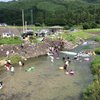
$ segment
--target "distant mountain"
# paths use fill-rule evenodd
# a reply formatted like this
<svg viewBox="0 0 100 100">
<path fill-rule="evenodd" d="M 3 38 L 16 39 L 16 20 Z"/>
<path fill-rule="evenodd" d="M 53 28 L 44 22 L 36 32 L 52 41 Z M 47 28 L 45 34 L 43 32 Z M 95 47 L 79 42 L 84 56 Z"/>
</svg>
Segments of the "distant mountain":
<svg viewBox="0 0 100 100">
<path fill-rule="evenodd" d="M 100 2 L 100 0 L 82 0 L 90 3 L 96 3 Z"/>
<path fill-rule="evenodd" d="M 92 23 L 90 22 L 100 23 L 100 16 L 99 18 L 100 12 L 100 0 L 14 0 L 11 2 L 3 3 L 5 2 L 0 3 L 0 23 L 5 23 L 9 24 L 22 25 L 22 8 L 24 11 L 25 15 L 25 19 L 28 23 L 29 24 L 34 24 L 41 25 L 39 24 L 54 25 L 67 25 L 69 26 L 81 24 L 85 22 L 87 22 Z M 32 21 L 33 19 L 33 23 Z"/>
</svg>

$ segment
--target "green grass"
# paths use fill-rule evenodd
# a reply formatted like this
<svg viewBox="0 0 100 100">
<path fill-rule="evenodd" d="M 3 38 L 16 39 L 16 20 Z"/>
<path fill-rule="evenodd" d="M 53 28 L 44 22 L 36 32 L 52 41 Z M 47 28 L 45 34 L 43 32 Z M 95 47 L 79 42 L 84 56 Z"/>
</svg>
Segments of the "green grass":
<svg viewBox="0 0 100 100">
<path fill-rule="evenodd" d="M 92 34 L 88 34 L 88 33 L 82 30 L 80 30 L 76 32 L 65 33 L 61 36 L 66 40 L 74 42 L 78 42 L 76 41 L 80 38 L 84 39 L 88 39 L 92 37 Z"/>
<path fill-rule="evenodd" d="M 100 36 L 98 35 L 93 39 L 97 42 L 100 42 Z"/>
<path fill-rule="evenodd" d="M 92 37 L 92 35 L 87 33 L 88 32 L 86 32 L 82 30 L 81 30 L 77 32 L 74 32 L 73 35 L 74 36 L 77 38 L 79 37 L 84 39 L 88 39 Z"/>
<path fill-rule="evenodd" d="M 27 26 L 27 29 L 31 29 L 36 31 L 37 30 L 49 28 L 48 26 L 38 26 L 30 25 L 32 26 Z M 14 28 L 23 29 L 23 26 L 7 26 L 5 27 L 7 28 L 11 29 L 9 28 Z M 4 26 L 1 26 L 0 28 L 5 28 Z M 26 28 L 26 27 L 25 26 L 25 28 Z"/>
<path fill-rule="evenodd" d="M 91 64 L 92 73 L 95 75 L 100 75 L 99 70 L 100 72 L 100 56 L 97 56 L 93 61 Z"/>
<path fill-rule="evenodd" d="M 92 84 L 90 84 L 84 92 L 83 95 L 83 100 L 99 100 L 100 98 L 100 56 L 97 56 L 93 61 L 91 64 L 91 69 L 94 76 L 94 79 Z"/>
<path fill-rule="evenodd" d="M 95 81 L 90 85 L 88 87 L 84 92 L 83 97 L 84 97 L 83 100 L 100 100 L 100 81 L 97 80 Z"/>
<path fill-rule="evenodd" d="M 23 59 L 18 55 L 13 55 L 8 58 L 10 59 L 12 64 L 16 64 Z"/>
<path fill-rule="evenodd" d="M 100 28 L 96 28 L 94 29 L 88 29 L 84 31 L 86 32 L 96 33 L 100 32 Z"/>
<path fill-rule="evenodd" d="M 70 34 L 64 34 L 63 33 L 62 38 L 69 41 L 75 42 L 76 38 L 74 35 Z"/>
<path fill-rule="evenodd" d="M 22 42 L 23 41 L 19 38 L 17 37 L 13 38 L 12 37 L 8 38 L 0 38 L 0 45 L 5 44 L 21 44 Z"/>
<path fill-rule="evenodd" d="M 95 53 L 98 54 L 100 54 L 100 47 L 99 47 L 95 49 Z"/>
</svg>

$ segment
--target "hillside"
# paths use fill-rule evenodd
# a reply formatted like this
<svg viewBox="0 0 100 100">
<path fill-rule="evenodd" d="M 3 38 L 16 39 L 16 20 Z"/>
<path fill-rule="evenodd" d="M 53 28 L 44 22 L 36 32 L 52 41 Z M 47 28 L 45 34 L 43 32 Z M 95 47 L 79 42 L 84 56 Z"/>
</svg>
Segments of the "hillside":
<svg viewBox="0 0 100 100">
<path fill-rule="evenodd" d="M 54 25 L 70 25 L 68 26 L 83 24 L 81 23 L 88 22 L 88 23 L 93 22 L 99 24 L 100 24 L 100 16 L 99 18 L 100 10 L 100 0 L 16 0 L 18 1 L 13 0 L 15 1 L 5 3 L 3 2 L 0 3 L 0 23 L 6 23 L 12 25 L 22 25 L 22 9 L 24 9 L 25 16 L 25 20 L 29 23 L 27 24 L 34 24 L 41 25 L 39 24 Z"/>
</svg>

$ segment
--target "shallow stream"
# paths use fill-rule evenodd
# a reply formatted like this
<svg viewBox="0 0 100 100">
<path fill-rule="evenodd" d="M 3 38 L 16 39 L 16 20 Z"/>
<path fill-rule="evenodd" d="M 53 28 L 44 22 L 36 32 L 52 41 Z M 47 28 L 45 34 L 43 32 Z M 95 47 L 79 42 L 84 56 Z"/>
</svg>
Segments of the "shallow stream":
<svg viewBox="0 0 100 100">
<path fill-rule="evenodd" d="M 18 67 L 20 66 L 15 67 L 15 73 L 13 74 L 9 72 L 6 72 L 0 76 L 0 80 L 1 78 L 3 80 L 5 85 L 3 89 L 0 90 L 0 100 L 82 100 L 82 93 L 87 86 L 91 83 L 93 78 L 90 69 L 90 62 L 91 62 L 93 57 L 90 57 L 90 61 L 84 61 L 83 57 L 82 59 L 78 61 L 72 60 L 70 65 L 69 68 L 75 71 L 75 74 L 73 76 L 69 75 L 66 75 L 64 70 L 60 70 L 59 67 L 64 65 L 63 64 L 62 57 L 66 55 L 66 54 L 60 54 L 60 59 L 54 59 L 54 62 L 52 63 L 49 56 L 43 56 L 35 58 L 28 59 L 25 63 L 25 66 L 23 67 Z M 88 45 L 81 45 L 76 48 L 73 50 L 71 51 L 78 52 L 90 49 L 90 50 L 96 47 L 96 46 L 95 42 L 90 41 L 89 40 Z M 24 70 L 27 68 L 29 67 L 34 67 L 36 68 L 29 72 L 27 72 Z M 70 58 L 71 59 L 73 59 L 73 56 L 68 55 Z"/>
</svg>

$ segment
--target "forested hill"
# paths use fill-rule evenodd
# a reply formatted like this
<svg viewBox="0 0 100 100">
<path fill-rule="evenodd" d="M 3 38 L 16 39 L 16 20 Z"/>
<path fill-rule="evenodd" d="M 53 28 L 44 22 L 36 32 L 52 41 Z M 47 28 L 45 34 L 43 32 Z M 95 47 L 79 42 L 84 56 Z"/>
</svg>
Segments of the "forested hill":
<svg viewBox="0 0 100 100">
<path fill-rule="evenodd" d="M 0 2 L 0 23 L 6 23 L 12 25 L 22 25 L 22 9 L 24 10 L 25 18 L 25 19 L 28 23 L 29 24 L 37 24 L 56 25 L 69 25 L 67 26 L 78 25 L 84 23 L 91 23 L 100 24 L 100 0 L 14 0 L 10 2 Z"/>
</svg>

